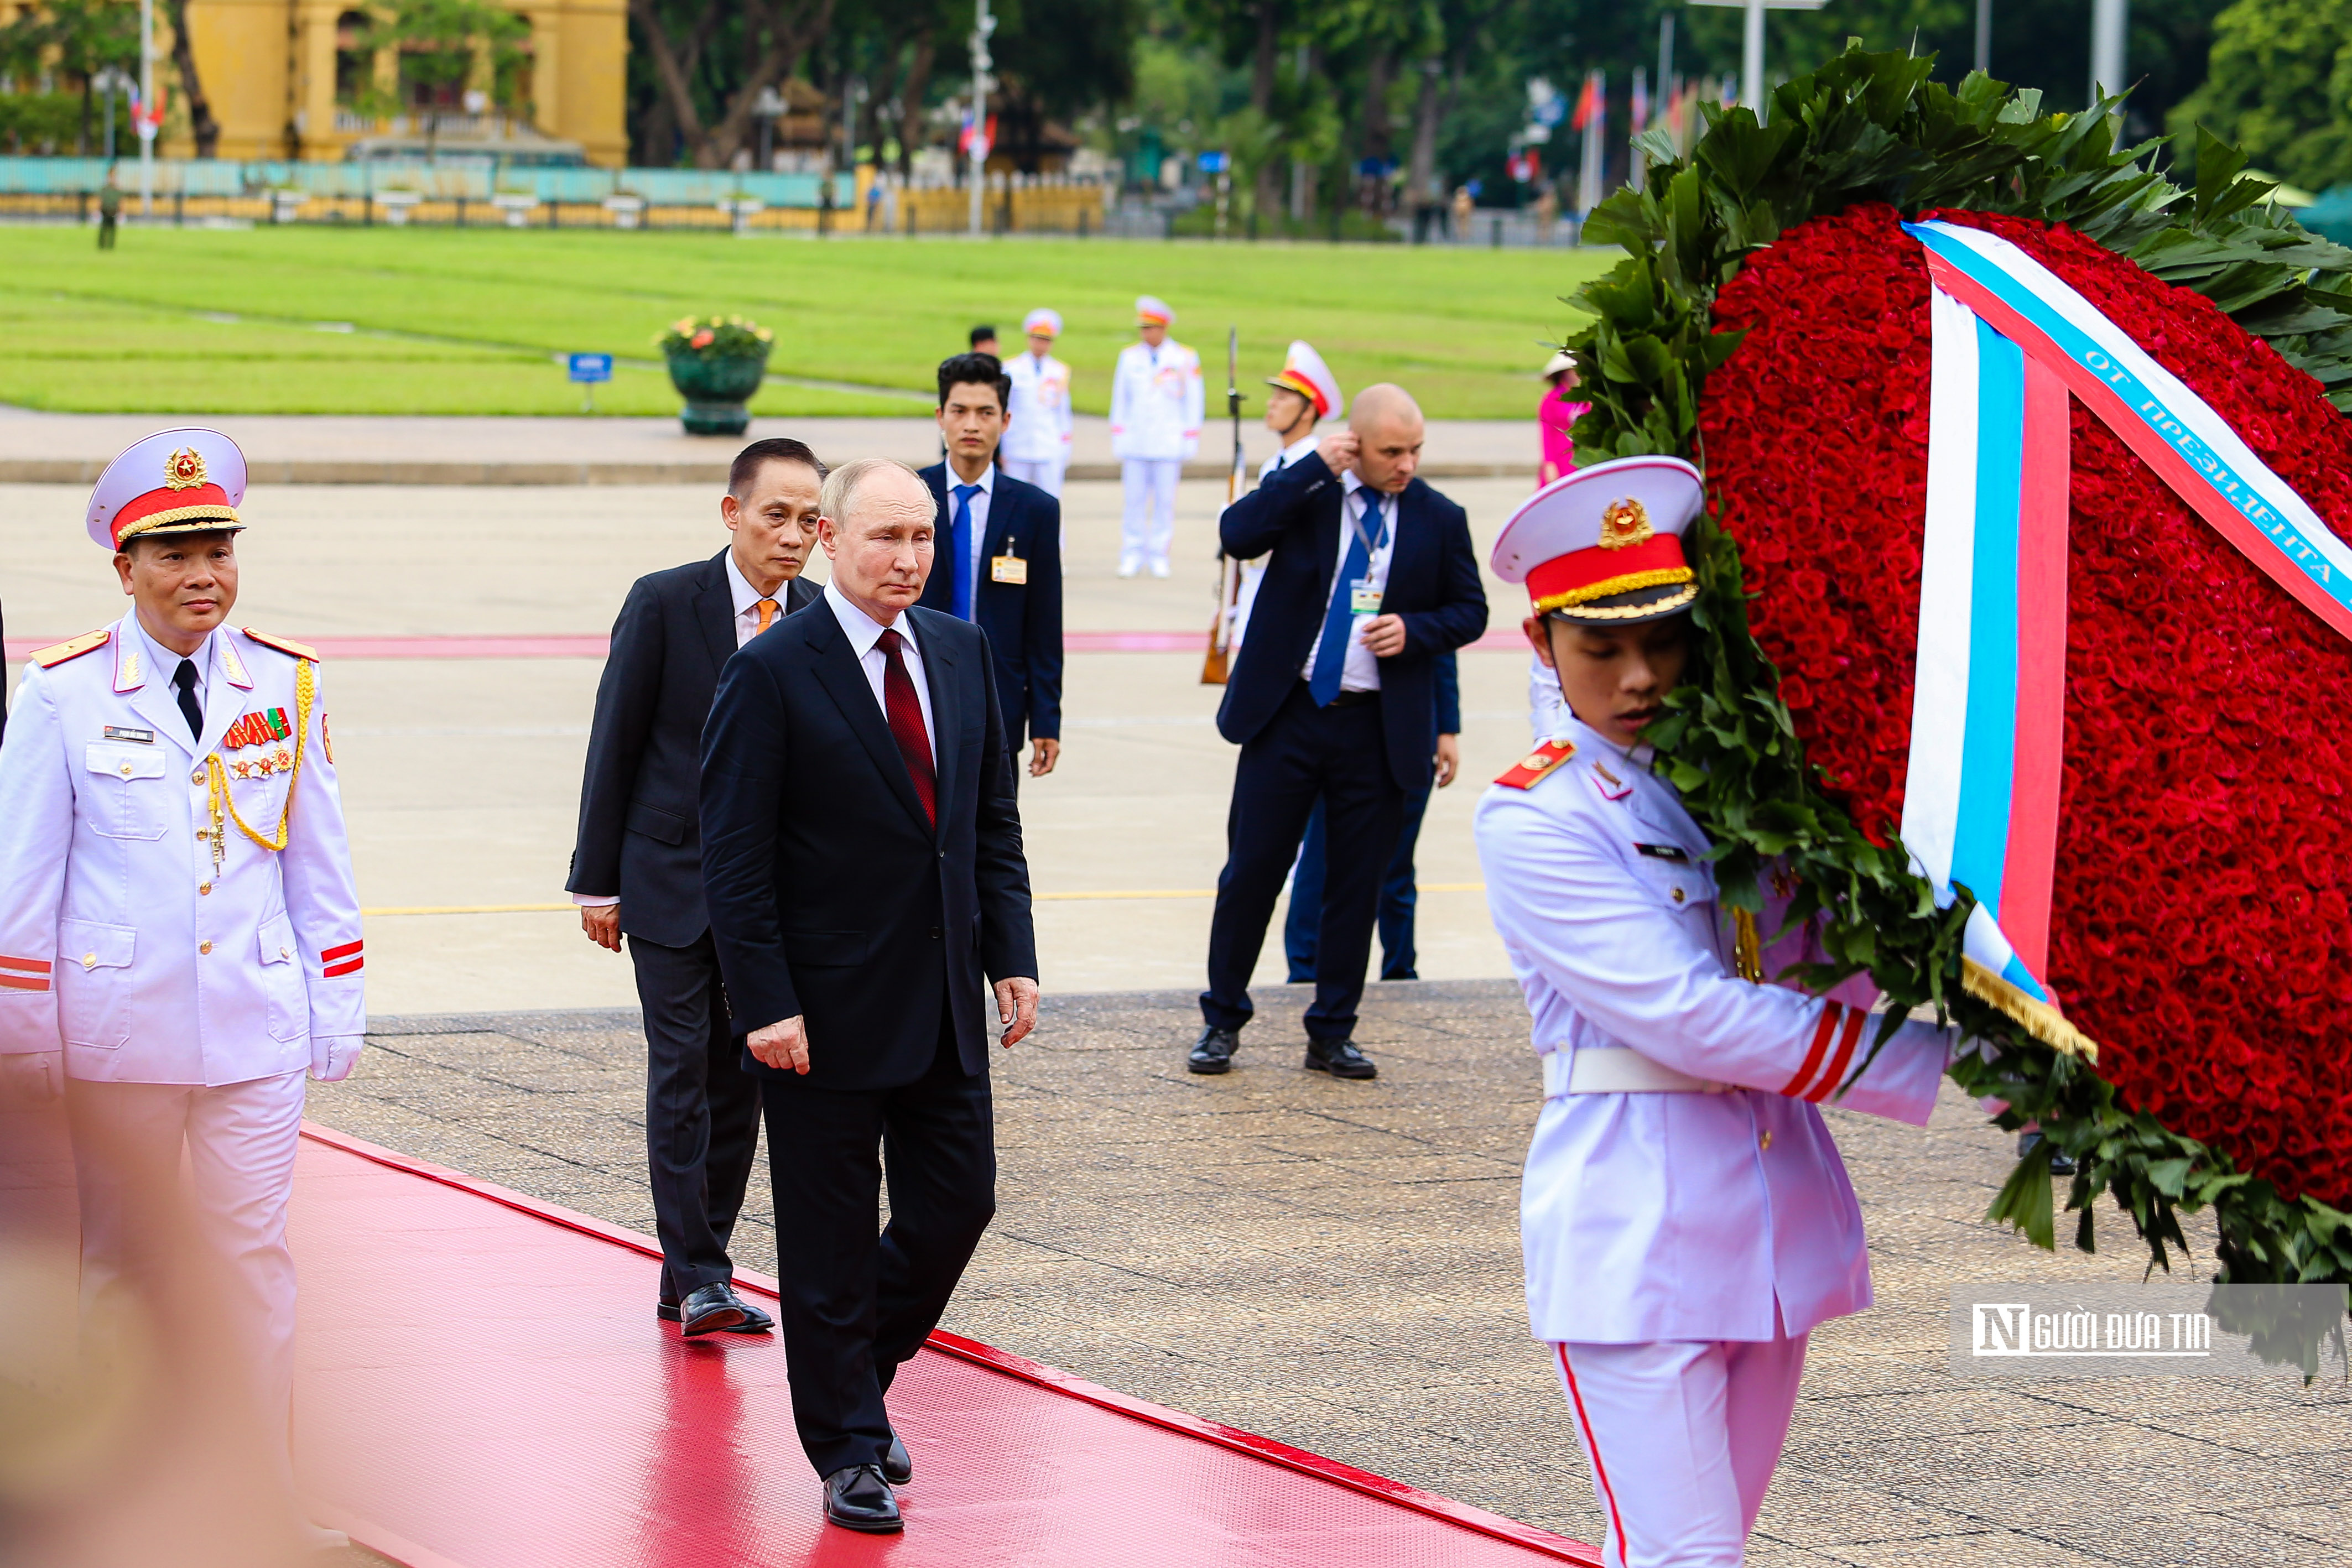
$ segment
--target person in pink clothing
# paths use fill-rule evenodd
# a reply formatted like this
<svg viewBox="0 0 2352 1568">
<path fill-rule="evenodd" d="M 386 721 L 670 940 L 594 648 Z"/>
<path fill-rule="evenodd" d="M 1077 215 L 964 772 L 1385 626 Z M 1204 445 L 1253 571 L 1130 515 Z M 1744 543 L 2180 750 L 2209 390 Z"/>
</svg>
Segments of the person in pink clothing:
<svg viewBox="0 0 2352 1568">
<path fill-rule="evenodd" d="M 1574 468 L 1574 448 L 1570 433 L 1573 423 L 1591 407 L 1589 402 L 1567 401 L 1579 382 L 1573 355 L 1562 349 L 1552 357 L 1543 371 L 1548 388 L 1538 412 L 1541 433 L 1540 486 L 1551 483 Z"/>
</svg>

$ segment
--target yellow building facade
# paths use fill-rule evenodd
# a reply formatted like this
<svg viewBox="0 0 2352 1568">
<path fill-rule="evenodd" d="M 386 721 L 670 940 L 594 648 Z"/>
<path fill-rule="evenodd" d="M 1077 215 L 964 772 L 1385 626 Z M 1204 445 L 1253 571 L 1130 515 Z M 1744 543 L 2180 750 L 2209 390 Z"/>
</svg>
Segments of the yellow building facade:
<svg viewBox="0 0 2352 1568">
<path fill-rule="evenodd" d="M 353 141 L 406 128 L 355 112 L 352 101 L 358 77 L 383 70 L 388 63 L 356 59 L 350 45 L 369 18 L 346 0 L 185 0 L 196 69 L 220 134 L 215 154 L 222 159 L 339 161 Z M 626 0 L 501 0 L 530 23 L 527 99 L 535 130 L 543 136 L 581 143 L 592 163 L 618 168 L 625 163 Z M 167 121 L 159 153 L 171 158 L 195 155 L 163 8 L 156 6 L 156 80 L 164 92 Z M 466 129 L 445 114 L 440 131 L 446 139 Z M 0 0 L 0 22 L 23 5 Z"/>
</svg>

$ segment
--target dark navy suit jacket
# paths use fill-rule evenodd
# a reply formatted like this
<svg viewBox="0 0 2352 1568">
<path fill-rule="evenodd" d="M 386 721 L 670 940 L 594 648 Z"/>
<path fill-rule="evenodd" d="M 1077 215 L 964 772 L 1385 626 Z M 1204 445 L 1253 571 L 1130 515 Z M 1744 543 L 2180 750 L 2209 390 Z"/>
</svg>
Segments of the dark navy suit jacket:
<svg viewBox="0 0 2352 1568">
<path fill-rule="evenodd" d="M 975 625 L 917 607 L 907 612 L 922 660 L 935 730 L 937 825 L 928 819 L 880 706 L 832 608 L 822 601 L 755 638 L 727 662 L 702 738 L 702 861 L 710 925 L 738 1033 L 803 1016 L 813 1063 L 806 1077 L 742 1060 L 765 1083 L 866 1091 L 914 1083 L 929 1069 L 941 1040 L 941 1008 L 948 1008 L 963 1071 L 984 1072 L 989 1046 L 988 980 L 1038 975 L 1021 825 L 987 643 Z"/>
<path fill-rule="evenodd" d="M 614 626 L 592 724 L 568 892 L 621 899 L 621 928 L 627 936 L 670 946 L 689 946 L 707 930 L 698 822 L 700 737 L 722 667 L 736 651 L 734 612 L 722 551 L 708 559 L 646 575 L 632 587 Z M 819 598 L 821 589 L 803 576 L 791 580 L 780 608 L 787 615 Z"/>
<path fill-rule="evenodd" d="M 1244 559 L 1271 553 L 1251 610 L 1246 636 L 1219 710 L 1218 726 L 1226 740 L 1245 745 L 1264 728 L 1288 695 L 1319 634 L 1339 560 L 1344 486 L 1318 454 L 1278 471 L 1224 510 L 1219 527 L 1225 552 Z M 1437 655 L 1476 640 L 1486 627 L 1487 608 L 1465 511 L 1417 477 L 1395 499 L 1393 545 L 1381 612 L 1401 614 L 1407 632 L 1404 651 L 1378 662 L 1383 742 L 1392 776 L 1403 789 L 1426 789 L 1432 780 L 1436 726 L 1433 664 Z"/>
<path fill-rule="evenodd" d="M 1016 753 L 1025 736 L 1059 739 L 1063 673 L 1063 622 L 1060 505 L 1054 496 L 999 471 L 993 479 L 985 538 L 974 586 L 973 618 L 990 640 L 1009 746 Z M 940 508 L 934 562 L 920 604 L 946 614 L 953 610 L 952 520 L 944 461 L 920 471 Z M 992 581 L 990 558 L 1015 554 L 1028 561 L 1025 586 Z"/>
</svg>

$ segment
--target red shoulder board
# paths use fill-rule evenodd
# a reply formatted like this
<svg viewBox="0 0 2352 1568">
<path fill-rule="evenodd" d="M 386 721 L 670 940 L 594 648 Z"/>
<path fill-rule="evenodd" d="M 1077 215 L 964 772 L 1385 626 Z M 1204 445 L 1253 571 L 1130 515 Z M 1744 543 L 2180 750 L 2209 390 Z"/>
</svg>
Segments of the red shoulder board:
<svg viewBox="0 0 2352 1568">
<path fill-rule="evenodd" d="M 247 626 L 242 630 L 249 639 L 302 660 L 319 662 L 319 653 L 308 645 Z"/>
<path fill-rule="evenodd" d="M 86 633 L 63 643 L 34 652 L 29 656 L 30 662 L 44 668 L 51 668 L 102 647 L 110 642 L 111 628 L 107 628 Z"/>
<path fill-rule="evenodd" d="M 1497 785 L 1522 789 L 1531 788 L 1576 755 L 1576 747 L 1572 741 L 1556 739 L 1546 741 L 1494 780 Z"/>
</svg>

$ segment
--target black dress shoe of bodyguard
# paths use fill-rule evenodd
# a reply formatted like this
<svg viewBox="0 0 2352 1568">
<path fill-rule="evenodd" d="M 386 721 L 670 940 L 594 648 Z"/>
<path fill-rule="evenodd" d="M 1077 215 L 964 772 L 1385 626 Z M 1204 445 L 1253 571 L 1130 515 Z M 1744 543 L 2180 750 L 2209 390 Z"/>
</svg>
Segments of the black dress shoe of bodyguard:
<svg viewBox="0 0 2352 1568">
<path fill-rule="evenodd" d="M 740 1334 L 757 1334 L 771 1332 L 774 1326 L 772 1318 L 766 1312 L 747 1301 L 734 1292 L 730 1285 L 730 1293 L 738 1308 L 745 1314 L 743 1321 L 720 1332 Z M 660 1322 L 682 1322 L 682 1313 L 678 1302 L 662 1300 L 657 1304 L 657 1316 Z"/>
<path fill-rule="evenodd" d="M 684 1298 L 679 1306 L 680 1322 L 684 1336 L 693 1337 L 735 1327 L 746 1322 L 746 1310 L 728 1284 L 721 1282 L 700 1287 Z"/>
<path fill-rule="evenodd" d="M 913 1478 L 911 1456 L 904 1442 L 895 1433 L 880 1467 L 883 1477 L 893 1487 L 908 1484 Z"/>
<path fill-rule="evenodd" d="M 1336 1041 L 1309 1041 L 1304 1063 L 1306 1070 L 1326 1071 L 1335 1078 L 1366 1080 L 1377 1077 L 1377 1068 L 1349 1039 Z"/>
<path fill-rule="evenodd" d="M 897 1500 L 879 1468 L 870 1464 L 845 1468 L 824 1478 L 824 1514 L 829 1522 L 850 1530 L 871 1533 L 894 1533 L 902 1531 L 903 1522 Z"/>
<path fill-rule="evenodd" d="M 1223 1074 L 1230 1070 L 1233 1056 L 1238 1048 L 1238 1030 L 1205 1025 L 1188 1057 L 1189 1071 L 1202 1074 Z"/>
</svg>

